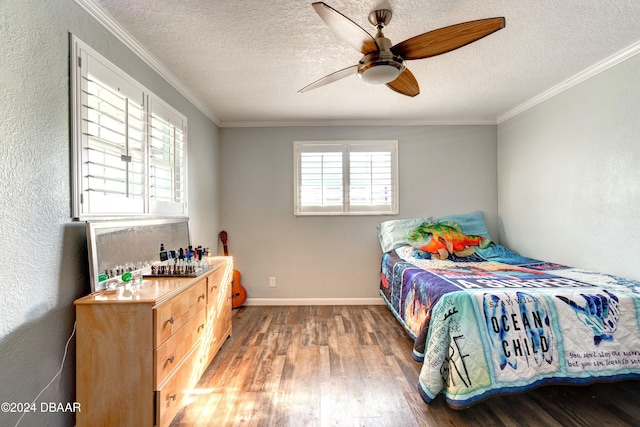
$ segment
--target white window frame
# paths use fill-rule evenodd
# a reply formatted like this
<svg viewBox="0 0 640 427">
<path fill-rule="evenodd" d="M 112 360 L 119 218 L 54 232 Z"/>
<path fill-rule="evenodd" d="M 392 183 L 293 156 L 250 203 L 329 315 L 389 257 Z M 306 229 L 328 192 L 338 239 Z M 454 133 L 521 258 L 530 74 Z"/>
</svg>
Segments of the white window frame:
<svg viewBox="0 0 640 427">
<path fill-rule="evenodd" d="M 312 215 L 398 215 L 398 140 L 360 140 L 358 141 L 294 141 L 294 214 L 298 216 Z M 368 153 L 366 154 L 383 153 L 390 157 L 388 163 L 389 182 L 384 186 L 390 193 L 388 200 L 383 203 L 373 203 L 374 195 L 365 203 L 357 203 L 352 196 L 352 173 L 355 166 L 351 166 L 351 153 Z M 329 153 L 341 153 L 340 166 L 319 166 L 323 173 L 334 173 L 334 181 L 340 180 L 340 189 L 335 183 L 331 185 L 315 185 L 313 190 L 306 189 L 303 181 L 304 165 L 303 156 L 308 155 L 318 161 L 328 158 L 334 162 L 338 161 L 338 157 L 314 156 L 314 153 L 329 156 Z M 327 199 L 324 195 L 312 197 L 318 203 L 310 203 L 305 191 L 319 192 L 319 187 L 323 188 L 334 187 L 331 191 L 332 199 Z M 373 176 L 366 186 L 371 186 L 370 190 L 373 194 Z"/>
<path fill-rule="evenodd" d="M 72 218 L 77 219 L 93 219 L 103 217 L 128 217 L 187 216 L 187 119 L 179 112 L 76 37 L 72 35 L 70 68 L 71 80 L 72 172 Z M 159 191 L 153 177 L 154 163 L 158 165 L 157 156 L 154 161 L 154 145 L 166 145 L 162 148 L 168 154 L 162 161 L 163 174 L 162 197 L 157 197 Z M 109 112 L 101 109 L 104 103 L 103 92 L 117 103 L 111 124 L 106 126 L 96 120 L 109 120 Z M 109 126 L 119 131 L 121 136 L 102 144 L 96 134 Z M 109 161 L 109 165 L 104 167 L 89 156 L 96 154 Z M 89 108 L 89 99 L 99 100 Z M 163 135 L 158 137 L 158 128 L 163 131 Z M 96 180 L 94 171 L 100 171 Z"/>
<path fill-rule="evenodd" d="M 186 214 L 187 181 L 186 158 L 186 118 L 175 111 L 166 103 L 158 98 L 150 98 L 149 103 L 149 172 L 148 176 L 149 182 L 150 212 L 161 212 L 165 214 Z M 162 165 L 157 164 L 154 147 L 157 140 L 154 136 L 156 121 L 164 127 L 164 136 L 166 140 L 163 148 L 168 158 L 162 160 Z M 163 182 L 158 183 L 155 171 L 155 167 L 159 167 L 170 176 L 170 180 L 165 178 Z M 161 191 L 168 193 L 164 197 L 160 197 L 158 187 L 162 187 Z"/>
</svg>

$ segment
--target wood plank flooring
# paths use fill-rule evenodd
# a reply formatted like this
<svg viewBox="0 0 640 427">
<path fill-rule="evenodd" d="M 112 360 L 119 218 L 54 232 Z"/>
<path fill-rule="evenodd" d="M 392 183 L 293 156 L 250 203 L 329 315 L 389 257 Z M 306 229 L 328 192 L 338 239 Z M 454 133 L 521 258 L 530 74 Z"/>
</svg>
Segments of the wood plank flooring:
<svg viewBox="0 0 640 427">
<path fill-rule="evenodd" d="M 173 420 L 172 427 L 226 426 L 390 426 L 640 426 L 640 380 L 584 386 L 549 386 L 518 395 L 494 397 L 465 410 L 451 410 L 440 397 L 427 406 L 416 389 L 421 364 L 411 358 L 412 342 L 386 306 L 302 306 L 280 307 L 247 306 L 233 311 L 233 332 L 188 398 L 188 403 Z"/>
</svg>

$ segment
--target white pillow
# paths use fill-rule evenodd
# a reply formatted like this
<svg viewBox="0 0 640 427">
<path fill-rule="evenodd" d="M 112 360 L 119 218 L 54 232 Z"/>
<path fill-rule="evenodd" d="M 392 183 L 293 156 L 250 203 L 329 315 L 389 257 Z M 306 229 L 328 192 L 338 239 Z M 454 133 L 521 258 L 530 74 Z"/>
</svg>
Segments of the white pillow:
<svg viewBox="0 0 640 427">
<path fill-rule="evenodd" d="M 432 221 L 431 217 L 421 217 L 419 218 L 413 218 L 397 219 L 385 221 L 377 225 L 378 236 L 383 253 L 385 253 L 402 246 L 408 246 L 407 239 L 407 234 L 424 222 L 428 222 Z"/>
</svg>

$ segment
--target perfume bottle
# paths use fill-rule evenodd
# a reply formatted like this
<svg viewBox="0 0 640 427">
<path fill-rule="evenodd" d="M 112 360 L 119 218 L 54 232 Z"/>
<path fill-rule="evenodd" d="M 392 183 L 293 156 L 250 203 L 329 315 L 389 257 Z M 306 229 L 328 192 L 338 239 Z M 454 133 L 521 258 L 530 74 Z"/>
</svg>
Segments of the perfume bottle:
<svg viewBox="0 0 640 427">
<path fill-rule="evenodd" d="M 168 259 L 168 255 L 163 243 L 161 243 L 160 247 L 160 251 L 159 255 L 160 257 L 160 261 L 165 261 Z"/>
</svg>

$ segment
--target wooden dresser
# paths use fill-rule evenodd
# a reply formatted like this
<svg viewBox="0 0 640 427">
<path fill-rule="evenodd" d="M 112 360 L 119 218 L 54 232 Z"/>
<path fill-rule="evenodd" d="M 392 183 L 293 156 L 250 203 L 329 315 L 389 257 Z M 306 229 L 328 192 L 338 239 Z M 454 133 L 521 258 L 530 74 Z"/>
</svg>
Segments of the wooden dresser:
<svg viewBox="0 0 640 427">
<path fill-rule="evenodd" d="M 81 411 L 76 414 L 76 426 L 128 426 L 137 427 L 169 425 L 191 391 L 209 364 L 232 331 L 231 316 L 231 283 L 233 271 L 232 257 L 209 257 L 209 264 L 214 267 L 197 278 L 160 278 L 146 279 L 134 295 L 120 294 L 108 295 L 103 291 L 75 300 L 77 325 L 76 364 L 76 400 L 81 406 Z"/>
</svg>

